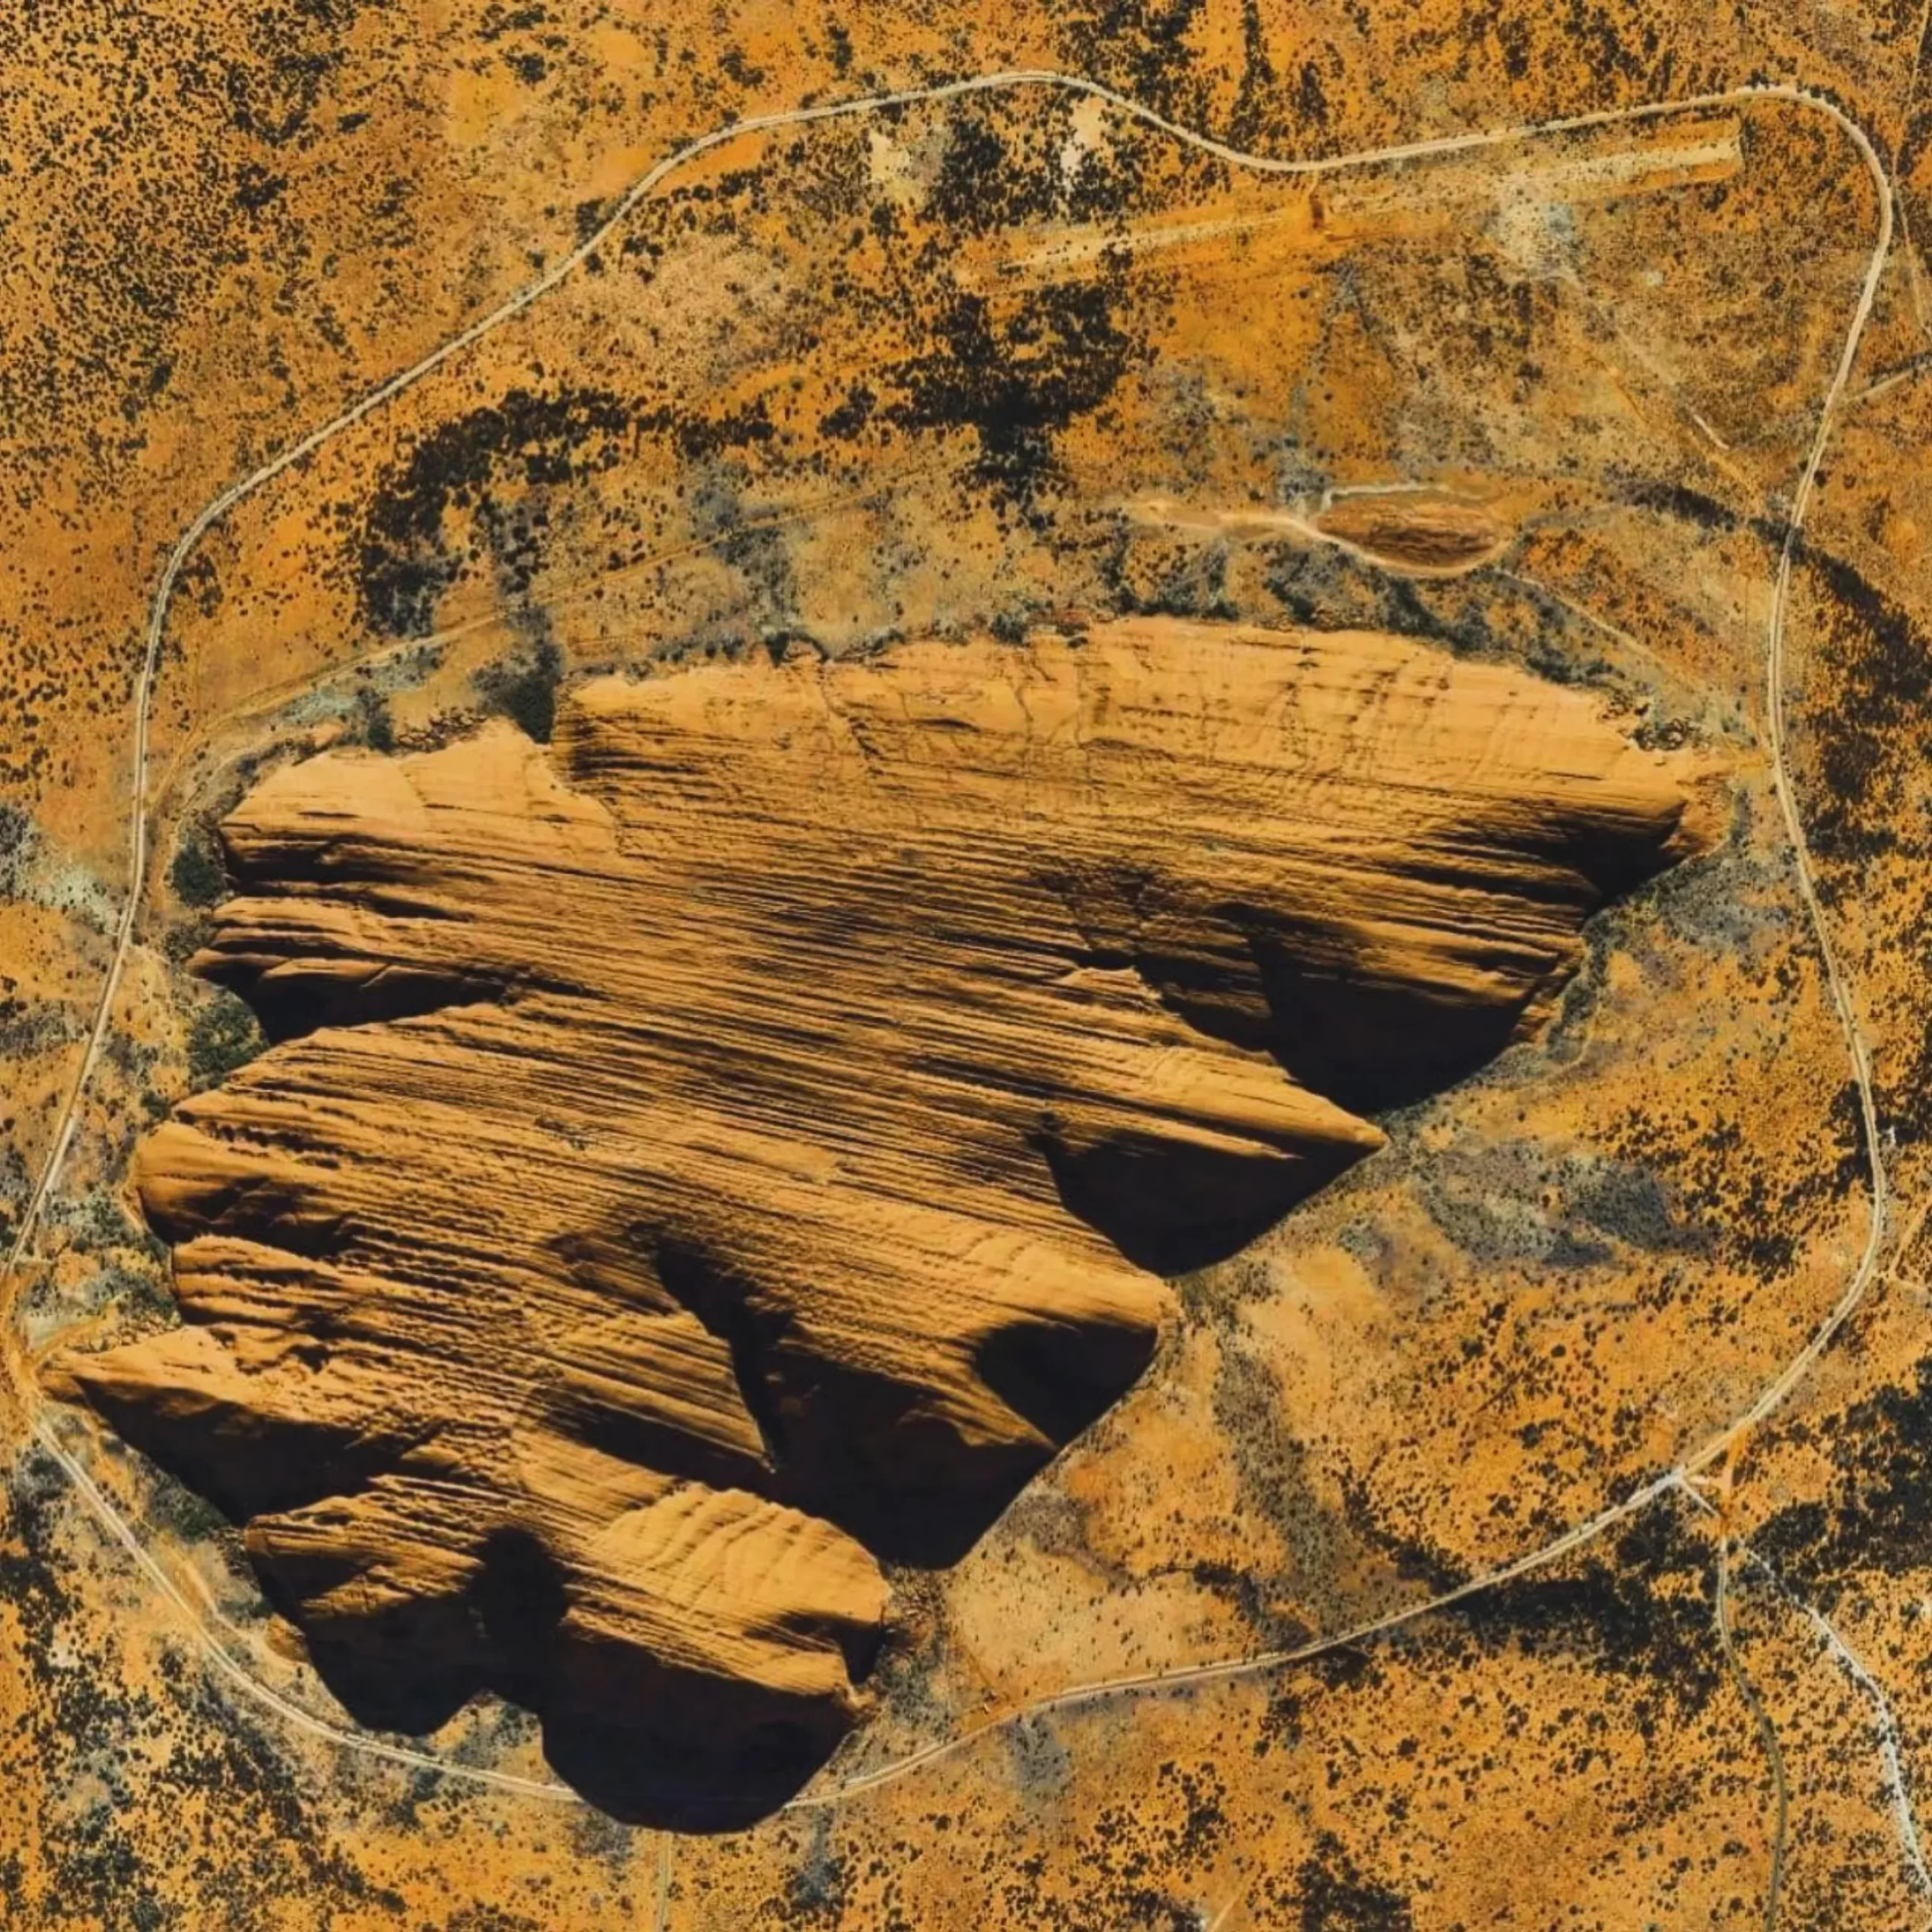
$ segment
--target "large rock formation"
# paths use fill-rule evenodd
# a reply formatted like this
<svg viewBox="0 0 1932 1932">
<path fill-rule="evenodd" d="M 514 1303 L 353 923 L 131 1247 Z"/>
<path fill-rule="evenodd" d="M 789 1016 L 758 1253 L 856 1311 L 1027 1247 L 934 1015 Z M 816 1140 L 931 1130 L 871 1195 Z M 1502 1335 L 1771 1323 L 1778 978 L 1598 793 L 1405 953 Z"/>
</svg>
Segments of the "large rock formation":
<svg viewBox="0 0 1932 1932">
<path fill-rule="evenodd" d="M 1380 1141 L 1362 1115 L 1457 1078 L 1515 1035 L 1572 966 L 1591 909 L 1668 860 L 1684 801 L 1661 761 L 1626 745 L 1583 696 L 1383 635 L 1289 634 L 1146 619 L 1005 645 L 915 643 L 866 662 L 731 664 L 580 689 L 546 749 L 505 727 L 420 756 L 330 752 L 266 780 L 223 827 L 239 887 L 198 966 L 252 1002 L 278 1044 L 149 1137 L 137 1173 L 152 1224 L 173 1243 L 183 1327 L 69 1363 L 71 1381 L 130 1438 L 248 1521 L 248 1546 L 351 1707 L 375 1721 L 422 1726 L 491 1684 L 543 1712 L 552 1760 L 609 1803 L 763 1802 L 847 1725 L 887 1602 L 878 1558 L 948 1561 L 1146 1364 L 1174 1272 L 1229 1252 Z"/>
</svg>

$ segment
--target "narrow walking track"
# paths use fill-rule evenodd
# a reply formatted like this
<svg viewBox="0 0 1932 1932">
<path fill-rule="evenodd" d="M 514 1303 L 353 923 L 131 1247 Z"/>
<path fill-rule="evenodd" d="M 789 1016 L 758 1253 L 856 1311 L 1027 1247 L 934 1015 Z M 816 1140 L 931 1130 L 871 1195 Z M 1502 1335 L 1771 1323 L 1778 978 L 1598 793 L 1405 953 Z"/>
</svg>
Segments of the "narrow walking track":
<svg viewBox="0 0 1932 1932">
<path fill-rule="evenodd" d="M 1932 1900 L 1932 1871 L 1927 1866 L 1904 1761 L 1902 1736 L 1889 1699 L 1881 1684 L 1829 1619 L 1794 1592 L 1772 1564 L 1748 1543 L 1730 1535 L 1724 1522 L 1724 1512 L 1711 1498 L 1687 1482 L 1681 1492 L 1691 1505 L 1716 1519 L 1718 1537 L 1719 1629 L 1727 1662 L 1742 1680 L 1743 1672 L 1734 1650 L 1734 1630 L 1729 1620 L 1728 1599 L 1734 1593 L 1737 1565 L 1749 1566 L 1786 1606 L 1803 1619 L 1824 1651 L 1871 1704 L 1872 1727 L 1884 1768 L 1884 1795 L 1889 1804 L 1905 1869 L 1921 1903 Z M 1754 1716 L 1767 1729 L 1770 1721 L 1760 1703 L 1753 1706 Z M 1921 1919 L 1918 1932 L 1925 1932 L 1932 1919 Z M 1774 1883 L 1769 1890 L 1774 1901 L 1781 1884 Z"/>
<path fill-rule="evenodd" d="M 1772 1718 L 1736 1646 L 1730 1604 L 1732 1541 L 1727 1533 L 1722 1533 L 1718 1543 L 1714 1611 L 1715 1631 L 1726 1669 L 1750 1715 L 1764 1755 L 1774 1788 L 1774 1815 L 1769 1832 L 1769 1866 L 1764 1904 L 1764 1932 L 1776 1932 L 1782 1895 L 1789 1838 L 1790 1791 L 1784 1756 Z"/>
<path fill-rule="evenodd" d="M 1793 566 L 1817 478 L 1892 246 L 1896 202 L 1888 174 L 1865 131 L 1835 105 L 1792 85 L 1767 83 L 1311 159 L 1253 155 L 1176 123 L 1097 82 L 1030 69 L 993 73 L 934 86 L 763 115 L 725 125 L 680 148 L 638 178 L 603 223 L 540 278 L 213 499 L 189 524 L 167 557 L 148 613 L 134 700 L 128 887 L 82 1058 L 0 1277 L 0 1387 L 29 1420 L 38 1442 L 87 1506 L 179 1614 L 214 1672 L 302 1732 L 366 1756 L 529 1797 L 576 1803 L 570 1787 L 468 1766 L 315 1718 L 266 1682 L 220 1637 L 60 1438 L 21 1355 L 14 1312 L 20 1266 L 70 1150 L 79 1115 L 103 1051 L 140 912 L 149 857 L 146 797 L 151 709 L 168 619 L 181 574 L 203 538 L 239 505 L 460 354 L 528 310 L 576 272 L 657 187 L 706 152 L 760 134 L 1011 89 L 1038 88 L 1081 94 L 1232 166 L 1260 175 L 1306 177 L 1445 157 L 1756 102 L 1779 103 L 1828 119 L 1852 142 L 1875 183 L 1879 229 L 1787 518 L 1777 569 L 1765 643 L 1765 700 L 1774 784 L 1793 856 L 1798 893 L 1820 955 L 1859 1097 L 1869 1180 L 1870 1211 L 1864 1246 L 1843 1292 L 1800 1350 L 1740 1416 L 1676 1465 L 1556 1539 L 1434 1598 L 1294 1648 L 1098 1681 L 1023 1703 L 883 1766 L 792 1801 L 786 1810 L 820 1809 L 898 1781 L 1020 1720 L 1117 1696 L 1217 1682 L 1278 1669 L 1374 1638 L 1548 1564 L 1585 1546 L 1712 1466 L 1789 1398 L 1855 1311 L 1875 1279 L 1884 1243 L 1889 1199 L 1869 1060 L 1851 992 L 1823 917 L 1809 842 L 1788 770 L 1784 710 L 1786 632 Z"/>
</svg>

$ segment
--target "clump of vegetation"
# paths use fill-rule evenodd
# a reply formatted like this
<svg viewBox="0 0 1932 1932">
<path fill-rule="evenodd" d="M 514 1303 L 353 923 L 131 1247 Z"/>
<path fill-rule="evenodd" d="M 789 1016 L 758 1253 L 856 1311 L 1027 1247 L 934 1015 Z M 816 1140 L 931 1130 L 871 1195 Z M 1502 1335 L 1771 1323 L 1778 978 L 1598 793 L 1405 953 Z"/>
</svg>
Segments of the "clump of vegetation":
<svg viewBox="0 0 1932 1932">
<path fill-rule="evenodd" d="M 176 897 L 184 905 L 199 908 L 211 907 L 229 894 L 229 882 L 211 833 L 205 825 L 196 823 L 184 829 L 169 870 L 169 883 Z"/>
<path fill-rule="evenodd" d="M 34 841 L 32 821 L 23 811 L 11 804 L 0 803 L 0 897 L 17 897 L 20 895 Z"/>
<path fill-rule="evenodd" d="M 192 956 L 205 945 L 214 924 L 211 918 L 204 915 L 182 921 L 167 928 L 162 938 L 161 950 L 171 966 L 183 969 Z"/>
<path fill-rule="evenodd" d="M 217 1507 L 173 1478 L 158 1475 L 145 1512 L 150 1522 L 186 1542 L 204 1542 L 219 1538 L 230 1531 L 229 1521 Z"/>
<path fill-rule="evenodd" d="M 112 1193 L 103 1189 L 91 1189 L 75 1199 L 54 1201 L 50 1214 L 68 1232 L 77 1245 L 86 1251 L 98 1251 L 137 1245 L 141 1232 Z"/>
<path fill-rule="evenodd" d="M 261 1052 L 267 1044 L 254 1014 L 240 998 L 224 991 L 216 990 L 195 1014 L 189 1026 L 188 1058 L 191 1090 L 198 1091 L 217 1084 Z"/>
<path fill-rule="evenodd" d="M 549 743 L 554 732 L 558 689 L 564 668 L 561 654 L 556 645 L 546 639 L 478 670 L 472 675 L 475 688 L 488 709 L 507 716 L 531 737 L 540 743 Z"/>
<path fill-rule="evenodd" d="M 10 1146 L 0 1153 L 0 1238 L 11 1234 L 19 1212 L 31 1191 L 31 1180 L 25 1161 L 17 1148 Z"/>
<path fill-rule="evenodd" d="M 1003 609 L 992 615 L 989 626 L 994 637 L 1003 645 L 1016 647 L 1023 643 L 1030 631 L 1040 619 L 1040 608 L 1029 602 Z"/>
<path fill-rule="evenodd" d="M 18 998 L 9 990 L 0 990 L 0 1058 L 18 1059 L 48 1051 L 78 1036 L 79 1023 L 71 1011 L 51 1001 Z M 0 978 L 0 989 L 10 989 L 17 983 Z"/>
<path fill-rule="evenodd" d="M 350 734 L 374 751 L 386 754 L 394 752 L 397 743 L 388 698 L 371 685 L 361 685 L 355 694 L 354 709 L 349 724 Z"/>
<path fill-rule="evenodd" d="M 179 1309 L 165 1276 L 158 1270 L 147 1272 L 112 1263 L 103 1269 L 94 1291 L 100 1305 L 112 1304 L 123 1318 L 142 1327 L 179 1326 Z"/>
</svg>

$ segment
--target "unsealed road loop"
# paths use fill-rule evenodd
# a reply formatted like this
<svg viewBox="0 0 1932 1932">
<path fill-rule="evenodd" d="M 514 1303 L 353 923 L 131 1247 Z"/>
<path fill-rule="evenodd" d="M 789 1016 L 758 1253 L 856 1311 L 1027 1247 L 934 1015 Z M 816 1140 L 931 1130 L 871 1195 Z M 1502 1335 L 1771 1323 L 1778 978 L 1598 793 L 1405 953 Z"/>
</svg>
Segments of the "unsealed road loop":
<svg viewBox="0 0 1932 1932">
<path fill-rule="evenodd" d="M 151 704 L 172 601 L 183 569 L 204 537 L 238 505 L 477 342 L 526 311 L 574 272 L 656 189 L 697 156 L 734 140 L 768 132 L 1011 89 L 1037 88 L 1085 94 L 1180 142 L 1252 174 L 1304 177 L 1447 156 L 1755 102 L 1778 102 L 1827 117 L 1851 140 L 1874 180 L 1880 209 L 1879 230 L 1795 492 L 1780 546 L 1765 644 L 1765 696 L 1774 786 L 1790 841 L 1801 898 L 1817 946 L 1858 1092 L 1872 1198 L 1866 1239 L 1845 1289 L 1801 1349 L 1737 1418 L 1672 1468 L 1546 1545 L 1425 1601 L 1296 1648 L 1104 1680 L 1032 1700 L 817 1795 L 794 1798 L 786 1810 L 820 1809 L 901 1779 L 1024 1717 L 1131 1693 L 1215 1682 L 1280 1668 L 1368 1640 L 1546 1565 L 1592 1540 L 1721 1460 L 1741 1436 L 1780 1407 L 1830 1344 L 1870 1289 L 1883 1248 L 1889 1198 L 1868 1050 L 1817 894 L 1812 854 L 1787 768 L 1783 701 L 1785 633 L 1795 556 L 1822 463 L 1891 248 L 1896 201 L 1887 172 L 1865 130 L 1832 103 L 1790 84 L 1768 83 L 1316 158 L 1253 155 L 1177 123 L 1094 81 L 1047 70 L 1022 69 L 752 117 L 724 125 L 676 150 L 633 182 L 601 224 L 543 275 L 211 500 L 188 525 L 166 559 L 146 620 L 133 722 L 129 883 L 85 1052 L 0 1278 L 5 1379 L 38 1441 L 102 1523 L 182 1617 L 214 1669 L 297 1729 L 365 1755 L 525 1795 L 580 1802 L 570 1787 L 464 1765 L 314 1718 L 260 1678 L 214 1632 L 115 1506 L 60 1441 L 22 1359 L 13 1315 L 19 1268 L 69 1150 L 81 1106 L 103 1050 L 142 901 L 149 851 L 146 797 Z"/>
</svg>

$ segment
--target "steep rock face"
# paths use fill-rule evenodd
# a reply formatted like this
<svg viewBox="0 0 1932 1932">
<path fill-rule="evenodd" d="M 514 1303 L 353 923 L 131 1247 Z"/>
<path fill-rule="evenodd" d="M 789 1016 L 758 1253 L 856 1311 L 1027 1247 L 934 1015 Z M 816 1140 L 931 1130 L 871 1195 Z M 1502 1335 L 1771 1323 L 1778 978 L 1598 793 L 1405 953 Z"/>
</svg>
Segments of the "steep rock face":
<svg viewBox="0 0 1932 1932">
<path fill-rule="evenodd" d="M 714 1799 L 753 1808 L 810 1767 L 848 1722 L 886 1604 L 878 1558 L 948 1561 L 1145 1366 L 1175 1272 L 1229 1252 L 1380 1141 L 1361 1115 L 1469 1071 L 1516 1034 L 1576 961 L 1581 922 L 1607 896 L 1668 862 L 1684 801 L 1662 761 L 1628 746 L 1581 696 L 1380 635 L 1283 633 L 1146 619 L 1005 645 L 915 643 L 866 663 L 743 663 L 579 690 L 546 749 L 503 726 L 432 754 L 326 754 L 266 780 L 223 827 L 240 888 L 198 964 L 251 1001 L 278 1044 L 147 1139 L 137 1179 L 152 1224 L 174 1243 L 182 1328 L 68 1363 L 69 1383 L 140 1444 L 248 1521 L 248 1546 L 339 1691 L 371 1721 L 420 1727 L 491 1684 L 543 1712 L 552 1760 L 606 1802 L 645 1810 Z"/>
</svg>

